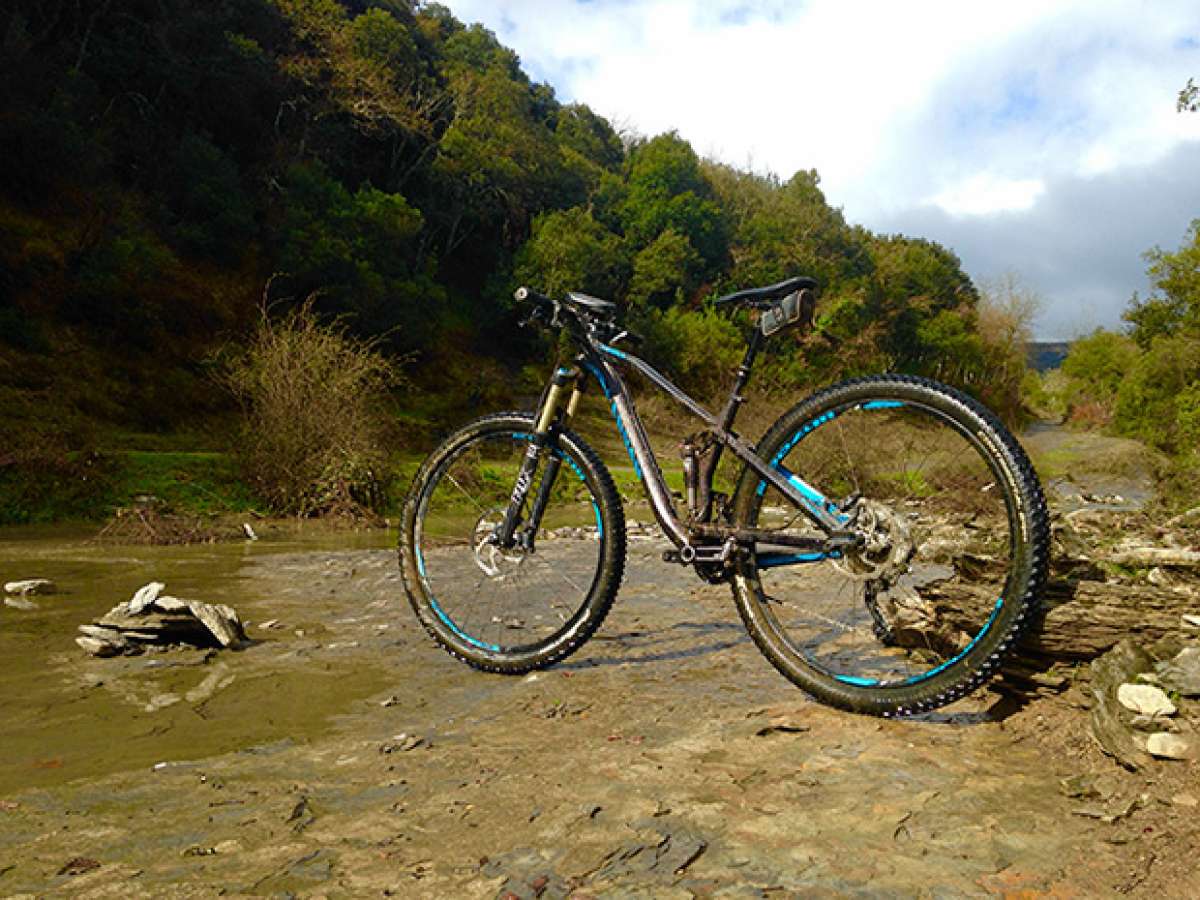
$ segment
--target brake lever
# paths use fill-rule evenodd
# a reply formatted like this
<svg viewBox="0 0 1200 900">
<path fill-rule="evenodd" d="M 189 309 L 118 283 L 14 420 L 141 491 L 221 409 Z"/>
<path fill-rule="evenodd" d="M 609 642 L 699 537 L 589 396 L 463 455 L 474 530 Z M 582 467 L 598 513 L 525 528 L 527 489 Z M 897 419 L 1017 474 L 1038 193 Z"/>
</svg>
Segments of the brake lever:
<svg viewBox="0 0 1200 900">
<path fill-rule="evenodd" d="M 644 338 L 627 330 L 622 330 L 607 343 L 614 345 L 623 340 L 625 340 L 631 345 L 636 347 L 644 343 Z"/>
</svg>

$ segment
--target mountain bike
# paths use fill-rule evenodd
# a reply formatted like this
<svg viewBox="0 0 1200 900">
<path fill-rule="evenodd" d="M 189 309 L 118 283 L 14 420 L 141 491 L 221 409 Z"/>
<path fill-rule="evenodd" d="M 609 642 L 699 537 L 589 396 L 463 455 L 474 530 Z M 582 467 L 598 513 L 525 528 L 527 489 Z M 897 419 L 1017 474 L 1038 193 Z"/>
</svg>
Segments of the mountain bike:
<svg viewBox="0 0 1200 900">
<path fill-rule="evenodd" d="M 483 671 L 516 674 L 553 665 L 581 647 L 598 629 L 617 595 L 626 562 L 626 524 L 620 497 L 605 463 L 569 426 L 591 381 L 602 391 L 658 526 L 670 542 L 663 561 L 690 567 L 705 581 L 730 584 L 737 609 L 756 645 L 781 674 L 822 702 L 855 712 L 889 716 L 922 712 L 949 703 L 985 683 L 1033 620 L 1048 561 L 1048 516 L 1042 489 L 1024 451 L 997 418 L 973 398 L 925 378 L 893 374 L 852 379 L 821 390 L 786 411 L 754 446 L 732 430 L 754 362 L 767 338 L 787 328 L 812 326 L 816 281 L 799 277 L 721 297 L 717 306 L 748 308 L 759 313 L 724 408 L 714 415 L 628 348 L 638 339 L 615 322 L 616 304 L 580 293 L 554 299 L 522 287 L 514 296 L 530 306 L 528 321 L 568 337 L 572 363 L 556 365 L 535 411 L 489 414 L 456 430 L 423 462 L 404 505 L 399 548 L 404 585 L 417 616 L 434 640 L 455 657 Z M 679 443 L 684 490 L 670 491 L 621 371 L 632 370 L 679 403 L 705 426 Z M 714 489 L 714 474 L 726 452 L 741 463 L 731 495 Z"/>
</svg>

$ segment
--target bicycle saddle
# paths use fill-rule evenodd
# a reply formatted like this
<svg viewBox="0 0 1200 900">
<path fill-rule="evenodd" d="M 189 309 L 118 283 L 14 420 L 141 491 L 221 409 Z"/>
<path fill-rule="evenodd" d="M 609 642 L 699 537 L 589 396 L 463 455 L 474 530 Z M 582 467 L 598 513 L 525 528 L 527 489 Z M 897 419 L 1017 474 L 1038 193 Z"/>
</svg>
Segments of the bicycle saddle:
<svg viewBox="0 0 1200 900">
<path fill-rule="evenodd" d="M 755 307 L 760 307 L 773 302 L 803 288 L 817 289 L 817 281 L 811 277 L 797 276 L 770 286 L 747 289 L 726 295 L 716 300 L 714 305 L 721 305 L 733 303 Z"/>
</svg>

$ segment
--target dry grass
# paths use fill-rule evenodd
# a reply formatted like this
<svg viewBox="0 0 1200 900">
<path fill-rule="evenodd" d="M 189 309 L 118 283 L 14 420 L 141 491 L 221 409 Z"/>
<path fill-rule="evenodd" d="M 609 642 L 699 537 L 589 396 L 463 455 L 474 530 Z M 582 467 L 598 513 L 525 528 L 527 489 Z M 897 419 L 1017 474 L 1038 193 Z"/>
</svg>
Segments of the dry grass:
<svg viewBox="0 0 1200 900">
<path fill-rule="evenodd" d="M 324 515 L 359 517 L 379 508 L 383 500 L 382 487 L 386 479 L 386 425 L 382 410 L 388 389 L 401 381 L 396 364 L 383 356 L 374 343 L 353 338 L 340 323 L 324 324 L 318 320 L 310 300 L 276 321 L 264 310 L 250 345 L 226 367 L 222 381 L 241 401 L 244 417 L 236 451 L 249 483 L 275 514 Z"/>
<path fill-rule="evenodd" d="M 113 517 L 94 538 L 96 543 L 126 545 L 175 545 L 205 543 L 212 543 L 245 537 L 240 531 L 232 526 L 223 526 L 203 517 L 179 515 L 144 506 L 117 509 Z"/>
</svg>

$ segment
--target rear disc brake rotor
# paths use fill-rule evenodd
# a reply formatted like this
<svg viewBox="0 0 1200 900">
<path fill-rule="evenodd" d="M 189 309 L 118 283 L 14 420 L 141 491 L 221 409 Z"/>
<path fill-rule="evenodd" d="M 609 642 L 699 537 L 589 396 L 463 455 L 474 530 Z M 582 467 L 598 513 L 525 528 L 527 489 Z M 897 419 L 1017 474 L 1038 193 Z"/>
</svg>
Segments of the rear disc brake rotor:
<svg viewBox="0 0 1200 900">
<path fill-rule="evenodd" d="M 892 584 L 907 571 L 915 548 L 909 527 L 904 519 L 887 505 L 869 500 L 860 500 L 857 505 L 857 530 L 863 539 L 862 545 L 844 553 L 840 558 L 833 560 L 833 564 L 846 576 L 856 580 Z"/>
</svg>

